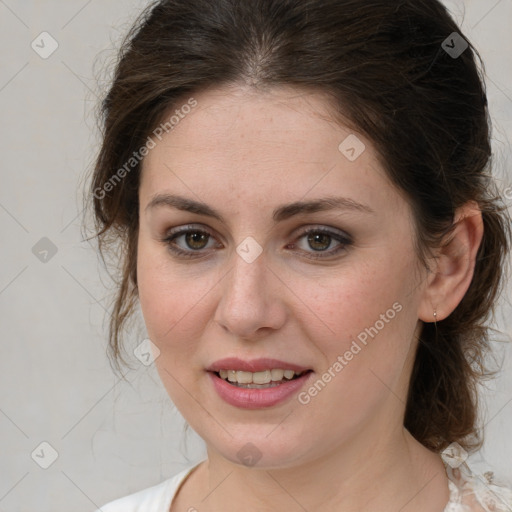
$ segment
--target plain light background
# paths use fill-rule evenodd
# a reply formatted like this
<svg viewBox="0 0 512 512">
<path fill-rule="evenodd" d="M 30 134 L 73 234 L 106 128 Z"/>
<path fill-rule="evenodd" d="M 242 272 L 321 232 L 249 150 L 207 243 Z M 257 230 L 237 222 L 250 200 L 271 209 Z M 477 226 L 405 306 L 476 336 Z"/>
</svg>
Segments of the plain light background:
<svg viewBox="0 0 512 512">
<path fill-rule="evenodd" d="M 0 225 L 1 229 L 0 308 L 2 337 L 0 367 L 0 512 L 37 510 L 41 512 L 89 512 L 111 500 L 155 484 L 203 458 L 205 446 L 195 433 L 183 434 L 184 421 L 170 401 L 153 366 L 146 367 L 133 358 L 136 369 L 127 373 L 128 384 L 117 379 L 106 358 L 107 312 L 112 285 L 90 244 L 81 240 L 83 182 L 96 154 L 98 141 L 95 114 L 119 41 L 147 1 L 95 0 L 0 0 L 0 105 L 1 116 Z M 512 184 L 512 58 L 512 0 L 446 1 L 468 38 L 476 45 L 486 65 L 488 94 L 494 128 L 493 146 L 496 168 L 503 191 Z M 470 466 L 478 472 L 490 470 L 512 483 L 512 351 L 509 344 L 496 344 L 497 359 L 503 360 L 504 373 L 482 390 L 487 439 L 481 452 L 470 457 Z M 45 31 L 59 44 L 55 52 L 44 60 L 30 45 Z M 499 310 L 497 326 L 507 339 L 512 333 L 511 306 L 506 304 Z M 128 341 L 133 348 L 145 338 L 144 326 L 131 332 Z M 40 467 L 51 460 L 52 454 L 59 456 L 47 470 Z M 40 52 L 51 49 L 49 36 L 44 36 L 46 43 Z M 509 300 L 512 290 L 509 282 L 505 298 Z M 40 260 L 47 249 L 47 261 Z"/>
</svg>

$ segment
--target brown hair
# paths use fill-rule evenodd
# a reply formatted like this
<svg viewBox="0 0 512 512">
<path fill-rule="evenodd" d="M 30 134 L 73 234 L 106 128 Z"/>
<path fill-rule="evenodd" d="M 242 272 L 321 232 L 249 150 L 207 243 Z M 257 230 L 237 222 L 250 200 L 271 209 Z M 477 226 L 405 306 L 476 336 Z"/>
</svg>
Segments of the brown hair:
<svg viewBox="0 0 512 512">
<path fill-rule="evenodd" d="M 428 448 L 438 452 L 455 440 L 469 451 L 482 446 L 477 427 L 477 380 L 490 374 L 483 363 L 490 344 L 488 322 L 500 291 L 510 236 L 509 217 L 488 171 L 490 164 L 490 129 L 479 55 L 438 0 L 253 0 L 162 0 L 148 7 L 133 26 L 122 46 L 111 87 L 101 106 L 103 142 L 96 161 L 91 188 L 99 250 L 104 259 L 107 248 L 118 248 L 120 281 L 110 321 L 109 356 L 119 370 L 122 357 L 122 333 L 137 303 L 137 261 L 139 162 L 114 183 L 111 179 L 143 144 L 167 112 L 179 105 L 178 100 L 206 88 L 246 83 L 258 90 L 286 84 L 326 93 L 332 97 L 334 112 L 374 143 L 390 180 L 406 195 L 415 216 L 417 255 L 425 265 L 429 249 L 440 245 L 453 228 L 454 211 L 469 200 L 477 201 L 482 211 L 485 232 L 478 253 L 473 280 L 465 296 L 453 313 L 441 322 L 423 324 L 409 389 L 404 424 L 414 437 Z M 463 50 L 465 41 L 469 46 L 459 55 L 450 54 L 448 49 Z"/>
</svg>

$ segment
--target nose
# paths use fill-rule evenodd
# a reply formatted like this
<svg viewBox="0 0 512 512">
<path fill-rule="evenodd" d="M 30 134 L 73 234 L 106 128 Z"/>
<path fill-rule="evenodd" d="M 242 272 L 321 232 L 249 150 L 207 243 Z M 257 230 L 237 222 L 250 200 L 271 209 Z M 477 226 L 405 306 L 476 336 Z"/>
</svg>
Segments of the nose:
<svg viewBox="0 0 512 512">
<path fill-rule="evenodd" d="M 246 339 L 256 339 L 282 327 L 286 321 L 287 311 L 283 294 L 285 286 L 272 269 L 267 264 L 264 252 L 257 259 L 249 263 L 234 252 L 233 261 L 233 266 L 222 281 L 222 296 L 217 306 L 214 318 L 215 322 L 235 337 Z"/>
</svg>

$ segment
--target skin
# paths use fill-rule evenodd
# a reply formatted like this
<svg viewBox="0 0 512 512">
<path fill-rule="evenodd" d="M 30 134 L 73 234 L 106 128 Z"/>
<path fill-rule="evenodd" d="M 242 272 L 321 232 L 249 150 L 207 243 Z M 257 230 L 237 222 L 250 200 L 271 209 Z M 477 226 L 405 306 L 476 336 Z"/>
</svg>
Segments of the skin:
<svg viewBox="0 0 512 512">
<path fill-rule="evenodd" d="M 354 161 L 349 161 L 337 147 L 353 131 L 328 117 L 329 101 L 320 94 L 284 87 L 262 93 L 241 85 L 205 91 L 194 96 L 198 104 L 150 151 L 144 161 L 140 187 L 140 222 L 137 271 L 140 302 L 149 337 L 161 352 L 155 363 L 166 390 L 190 426 L 205 440 L 209 457 L 185 480 L 171 506 L 171 512 L 196 509 L 200 512 L 246 510 L 399 511 L 442 511 L 449 498 L 448 482 L 441 458 L 421 445 L 403 427 L 406 394 L 421 323 L 445 318 L 459 303 L 471 282 L 476 251 L 482 236 L 481 214 L 473 203 L 457 211 L 457 225 L 452 242 L 434 255 L 430 273 L 419 262 L 413 248 L 414 227 L 407 199 L 387 179 L 370 140 L 357 133 L 367 149 Z M 256 410 L 239 409 L 224 402 L 216 393 L 204 368 L 219 358 L 231 356 L 247 359 L 270 356 L 314 369 L 313 383 L 349 349 L 358 334 L 376 323 L 396 302 L 403 307 L 308 404 L 303 405 L 294 397 L 277 406 Z M 297 215 L 275 224 L 270 213 L 282 204 L 334 195 L 342 196 L 372 208 L 373 212 L 336 210 Z M 166 206 L 146 207 L 156 194 L 171 193 L 206 203 L 221 213 L 224 221 Z M 201 257 L 185 258 L 173 254 L 164 239 L 171 229 L 191 225 L 191 229 L 208 231 L 212 237 L 196 241 L 180 236 L 173 245 Z M 354 243 L 343 246 L 333 238 L 320 239 L 321 252 L 302 231 L 321 227 L 350 235 Z M 248 235 L 254 238 L 264 251 L 250 264 L 235 249 Z M 255 467 L 243 466 L 236 453 L 250 441 L 262 455 Z M 309 256 L 333 253 L 340 246 L 340 253 L 315 260 Z"/>
</svg>

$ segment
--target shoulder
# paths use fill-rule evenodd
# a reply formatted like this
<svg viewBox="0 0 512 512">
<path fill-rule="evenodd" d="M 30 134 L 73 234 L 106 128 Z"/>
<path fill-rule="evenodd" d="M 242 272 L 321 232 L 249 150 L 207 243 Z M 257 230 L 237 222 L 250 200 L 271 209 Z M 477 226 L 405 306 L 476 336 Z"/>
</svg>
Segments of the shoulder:
<svg viewBox="0 0 512 512">
<path fill-rule="evenodd" d="M 177 477 L 173 477 L 157 485 L 147 488 L 126 496 L 117 499 L 106 504 L 101 507 L 95 512 L 138 512 L 144 510 L 152 510 L 164 512 L 162 505 L 170 491 L 173 480 Z"/>
<path fill-rule="evenodd" d="M 188 467 L 183 470 L 174 476 L 158 484 L 112 501 L 100 507 L 94 512 L 145 512 L 149 510 L 153 512 L 168 512 L 172 500 L 178 488 L 186 477 L 198 464 L 193 465 L 195 466 Z"/>
<path fill-rule="evenodd" d="M 447 466 L 447 473 L 449 478 L 450 496 L 450 500 L 443 512 L 512 512 L 512 487 L 509 482 L 497 479 L 492 472 L 487 472 L 483 474 L 473 473 L 466 463 L 462 463 L 461 465 L 455 468 Z"/>
</svg>

